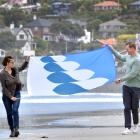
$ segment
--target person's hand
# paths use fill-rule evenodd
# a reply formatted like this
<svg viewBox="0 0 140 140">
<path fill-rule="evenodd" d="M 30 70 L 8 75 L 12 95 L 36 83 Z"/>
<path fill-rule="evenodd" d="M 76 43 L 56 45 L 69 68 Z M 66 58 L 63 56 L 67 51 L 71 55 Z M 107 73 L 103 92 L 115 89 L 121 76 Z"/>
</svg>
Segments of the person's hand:
<svg viewBox="0 0 140 140">
<path fill-rule="evenodd" d="M 114 50 L 114 47 L 112 45 L 108 45 L 108 47 L 112 50 Z"/>
<path fill-rule="evenodd" d="M 102 47 L 107 44 L 105 42 L 98 39 L 95 40 L 100 43 L 101 46 L 99 47 Z"/>
<path fill-rule="evenodd" d="M 16 101 L 18 99 L 16 97 L 12 97 L 11 99 L 12 101 Z"/>
<path fill-rule="evenodd" d="M 117 79 L 115 82 L 117 84 L 119 84 L 123 81 L 121 79 Z"/>
</svg>

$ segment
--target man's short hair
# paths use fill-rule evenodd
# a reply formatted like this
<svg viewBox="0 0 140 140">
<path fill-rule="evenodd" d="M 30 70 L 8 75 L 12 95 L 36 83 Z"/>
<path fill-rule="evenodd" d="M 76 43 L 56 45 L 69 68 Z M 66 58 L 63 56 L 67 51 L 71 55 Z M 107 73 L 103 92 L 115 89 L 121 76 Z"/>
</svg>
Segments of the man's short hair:
<svg viewBox="0 0 140 140">
<path fill-rule="evenodd" d="M 129 48 L 133 48 L 136 49 L 136 44 L 132 42 L 128 42 L 125 44 L 129 46 Z"/>
</svg>

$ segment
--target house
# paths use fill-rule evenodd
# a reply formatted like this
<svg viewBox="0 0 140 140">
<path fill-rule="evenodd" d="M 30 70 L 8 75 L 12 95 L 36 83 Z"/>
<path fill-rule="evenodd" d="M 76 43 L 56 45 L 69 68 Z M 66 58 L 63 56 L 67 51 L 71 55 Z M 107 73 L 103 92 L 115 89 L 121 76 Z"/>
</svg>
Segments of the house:
<svg viewBox="0 0 140 140">
<path fill-rule="evenodd" d="M 51 35 L 49 29 L 52 24 L 57 22 L 57 21 L 52 19 L 46 20 L 48 19 L 38 18 L 34 17 L 33 21 L 30 22 L 25 25 L 24 28 L 31 29 L 32 32 L 34 36 L 37 36 L 41 38 L 46 40 L 51 41 L 53 40 L 52 33 Z"/>
<path fill-rule="evenodd" d="M 116 37 L 117 33 L 121 30 L 126 28 L 128 26 L 126 24 L 116 19 L 100 24 L 99 27 L 99 34 L 104 38 L 112 38 Z"/>
<path fill-rule="evenodd" d="M 67 13 L 71 12 L 72 6 L 72 4 L 70 3 L 57 2 L 53 2 L 52 5 L 52 9 L 54 14 L 61 15 L 67 14 Z"/>
<path fill-rule="evenodd" d="M 16 37 L 16 46 L 17 48 L 21 47 L 22 42 L 23 44 L 21 50 L 21 54 L 22 52 L 24 56 L 28 54 L 29 55 L 35 55 L 36 44 L 34 40 L 33 39 L 33 35 L 31 30 L 30 29 L 22 28 L 17 32 Z"/>
<path fill-rule="evenodd" d="M 140 10 L 140 0 L 129 4 L 128 7 L 129 9 L 136 10 Z"/>
<path fill-rule="evenodd" d="M 67 21 L 71 23 L 72 24 L 77 24 L 83 28 L 84 30 L 86 28 L 87 24 L 87 22 L 82 20 L 70 18 L 65 20 L 66 21 Z"/>
<path fill-rule="evenodd" d="M 10 32 L 10 31 L 9 27 L 1 26 L 0 24 L 0 33 L 5 32 Z"/>
<path fill-rule="evenodd" d="M 8 4 L 13 5 L 23 5 L 28 3 L 28 1 L 26 0 L 9 0 L 8 3 Z"/>
<path fill-rule="evenodd" d="M 34 17 L 34 20 L 24 26 L 24 28 L 27 28 L 32 30 L 33 35 L 41 38 L 48 41 L 53 41 L 57 42 L 61 41 L 65 41 L 67 40 L 69 42 L 77 42 L 77 39 L 79 38 L 74 37 L 70 37 L 69 35 L 69 37 L 61 33 L 57 34 L 50 32 L 50 29 L 51 25 L 58 22 L 58 20 L 54 19 L 46 19 L 38 18 Z M 64 20 L 67 21 L 73 24 L 77 24 L 81 26 L 84 30 L 87 24 L 85 21 L 82 21 L 74 19 L 68 19 Z M 63 22 L 62 20 L 61 22 Z"/>
<path fill-rule="evenodd" d="M 112 10 L 116 10 L 120 8 L 120 4 L 114 1 L 103 1 L 105 2 L 101 2 L 94 5 L 94 10 L 97 11 L 105 11 Z"/>
<path fill-rule="evenodd" d="M 30 4 L 38 4 L 36 3 L 40 0 L 27 0 L 27 3 Z"/>
<path fill-rule="evenodd" d="M 85 35 L 78 39 L 78 42 L 84 42 L 82 43 L 86 44 L 91 42 L 91 32 L 87 31 L 87 29 L 84 29 Z"/>
<path fill-rule="evenodd" d="M 5 57 L 6 53 L 6 51 L 2 49 L 0 49 L 0 57 Z"/>
<path fill-rule="evenodd" d="M 39 1 L 37 0 L 7 0 L 9 1 L 5 3 L 1 5 L 0 4 L 0 8 L 5 8 L 10 10 L 11 9 L 15 6 L 19 6 L 19 8 L 25 11 L 30 12 L 39 10 L 41 8 L 41 4 L 37 2 Z"/>
<path fill-rule="evenodd" d="M 25 41 L 32 41 L 33 39 L 33 35 L 31 30 L 29 29 L 24 28 L 20 28 L 16 30 L 15 28 L 16 41 L 17 40 L 18 41 L 22 41 L 20 40 Z"/>
<path fill-rule="evenodd" d="M 44 33 L 43 36 L 43 40 L 52 41 L 59 42 L 60 40 L 60 35 L 58 35 L 53 33 L 47 32 L 49 33 Z"/>
<path fill-rule="evenodd" d="M 24 55 L 25 51 L 26 51 L 30 52 L 28 51 L 35 52 L 31 54 L 35 54 L 36 44 L 33 39 L 33 34 L 31 30 L 32 29 L 27 29 L 22 27 L 21 25 L 20 28 L 15 28 L 13 22 L 10 27 L 11 33 L 16 37 L 16 41 L 15 44 L 16 48 L 20 50 L 22 54 L 23 53 Z"/>
<path fill-rule="evenodd" d="M 9 0 L 8 3 L 12 5 L 22 5 L 31 4 L 35 4 L 39 1 L 37 0 Z"/>
</svg>

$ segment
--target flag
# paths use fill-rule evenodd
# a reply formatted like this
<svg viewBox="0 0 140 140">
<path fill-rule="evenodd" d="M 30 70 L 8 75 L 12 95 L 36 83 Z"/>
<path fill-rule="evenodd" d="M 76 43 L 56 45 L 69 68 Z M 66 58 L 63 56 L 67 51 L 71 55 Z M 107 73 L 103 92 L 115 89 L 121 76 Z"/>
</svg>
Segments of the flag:
<svg viewBox="0 0 140 140">
<path fill-rule="evenodd" d="M 85 92 L 111 82 L 115 80 L 116 78 L 116 74 L 115 61 L 112 53 L 109 47 L 104 47 L 93 51 L 76 54 L 60 55 L 54 56 L 32 57 L 31 57 L 28 71 L 27 80 L 27 86 L 29 94 L 41 96 L 42 95 L 54 95 L 58 94 L 61 95 L 68 95 Z"/>
</svg>

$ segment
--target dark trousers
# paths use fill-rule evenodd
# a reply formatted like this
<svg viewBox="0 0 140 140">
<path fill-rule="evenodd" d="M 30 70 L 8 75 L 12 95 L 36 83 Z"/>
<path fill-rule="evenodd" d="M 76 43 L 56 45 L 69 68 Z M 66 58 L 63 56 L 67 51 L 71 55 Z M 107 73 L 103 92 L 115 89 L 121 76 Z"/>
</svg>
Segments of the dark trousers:
<svg viewBox="0 0 140 140">
<path fill-rule="evenodd" d="M 2 99 L 6 110 L 7 115 L 7 119 L 10 129 L 13 130 L 15 128 L 19 128 L 19 114 L 18 110 L 20 103 L 20 99 L 19 99 L 15 101 L 10 100 L 7 96 L 3 95 Z M 15 97 L 20 98 L 20 92 L 18 91 L 15 93 Z"/>
<path fill-rule="evenodd" d="M 123 97 L 124 111 L 125 127 L 125 128 L 129 128 L 130 130 L 131 126 L 131 114 L 132 112 L 133 122 L 134 124 L 138 124 L 139 120 L 139 116 L 137 115 L 139 115 L 138 111 L 139 107 L 139 100 L 140 88 L 133 87 L 129 87 L 124 85 L 123 88 Z"/>
</svg>

